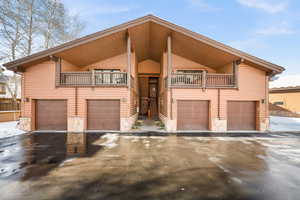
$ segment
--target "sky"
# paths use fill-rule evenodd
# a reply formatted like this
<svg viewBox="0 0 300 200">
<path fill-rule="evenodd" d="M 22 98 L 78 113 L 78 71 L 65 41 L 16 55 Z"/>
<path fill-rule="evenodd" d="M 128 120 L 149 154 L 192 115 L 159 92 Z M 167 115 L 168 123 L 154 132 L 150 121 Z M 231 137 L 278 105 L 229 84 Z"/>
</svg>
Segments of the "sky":
<svg viewBox="0 0 300 200">
<path fill-rule="evenodd" d="M 86 27 L 82 35 L 93 33 L 134 19 L 148 14 L 152 14 L 186 28 L 256 56 L 287 68 L 283 75 L 291 75 L 300 74 L 300 0 L 125 0 L 62 0 L 65 4 L 68 10 L 73 14 L 78 14 L 82 20 L 86 22 Z"/>
</svg>

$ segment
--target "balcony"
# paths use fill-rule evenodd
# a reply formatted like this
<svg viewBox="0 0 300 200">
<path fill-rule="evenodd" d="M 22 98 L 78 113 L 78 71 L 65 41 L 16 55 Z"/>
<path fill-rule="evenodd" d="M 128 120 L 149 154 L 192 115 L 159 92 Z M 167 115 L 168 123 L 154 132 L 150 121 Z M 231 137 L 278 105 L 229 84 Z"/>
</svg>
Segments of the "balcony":
<svg viewBox="0 0 300 200">
<path fill-rule="evenodd" d="M 64 72 L 60 73 L 60 86 L 74 86 L 91 87 L 95 86 L 110 87 L 126 87 L 127 85 L 127 73 L 125 72 L 102 72 L 90 71 L 87 71 L 83 72 Z"/>
<path fill-rule="evenodd" d="M 234 75 L 232 74 L 215 74 L 207 73 L 203 72 L 205 73 L 172 73 L 171 76 L 171 83 L 170 83 L 172 88 L 232 88 L 236 87 Z"/>
</svg>

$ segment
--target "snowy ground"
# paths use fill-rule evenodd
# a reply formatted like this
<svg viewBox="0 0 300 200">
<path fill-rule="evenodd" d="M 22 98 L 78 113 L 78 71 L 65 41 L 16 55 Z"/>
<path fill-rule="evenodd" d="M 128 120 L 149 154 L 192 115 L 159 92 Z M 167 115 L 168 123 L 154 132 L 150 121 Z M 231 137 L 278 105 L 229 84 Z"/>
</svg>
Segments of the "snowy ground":
<svg viewBox="0 0 300 200">
<path fill-rule="evenodd" d="M 25 132 L 20 130 L 16 128 L 17 122 L 18 121 L 13 121 L 11 122 L 1 122 L 0 125 L 0 138 L 2 138 L 14 136 L 19 135 L 25 133 Z"/>
<path fill-rule="evenodd" d="M 270 116 L 270 131 L 300 131 L 300 118 L 282 117 L 274 116 Z"/>
<path fill-rule="evenodd" d="M 300 118 L 283 117 L 271 116 L 270 119 L 270 131 L 300 131 Z M 18 121 L 14 121 L 12 122 L 1 122 L 0 125 L 0 138 L 10 137 L 13 136 L 23 134 L 26 132 L 20 130 L 16 128 L 17 122 Z M 106 139 L 107 139 L 107 142 L 103 145 L 109 147 L 107 148 L 113 147 L 115 146 L 115 142 L 118 140 L 118 136 L 114 134 L 109 134 Z"/>
</svg>

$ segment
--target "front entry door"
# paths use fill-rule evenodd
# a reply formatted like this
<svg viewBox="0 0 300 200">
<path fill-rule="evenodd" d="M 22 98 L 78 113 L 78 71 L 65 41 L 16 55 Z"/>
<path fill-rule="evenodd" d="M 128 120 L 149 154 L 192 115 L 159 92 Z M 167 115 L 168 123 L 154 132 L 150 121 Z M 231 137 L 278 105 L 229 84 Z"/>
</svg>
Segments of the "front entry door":
<svg viewBox="0 0 300 200">
<path fill-rule="evenodd" d="M 152 119 L 158 119 L 158 81 L 159 79 L 155 77 L 141 77 L 139 78 L 140 98 L 140 109 L 139 111 L 140 117 L 144 118 L 149 117 Z"/>
<path fill-rule="evenodd" d="M 150 78 L 149 81 L 149 97 L 150 117 L 152 119 L 158 119 L 158 106 L 157 102 L 158 92 L 158 78 Z"/>
<path fill-rule="evenodd" d="M 149 88 L 148 81 L 148 77 L 140 77 L 139 80 L 140 97 L 140 105 L 139 114 L 142 116 L 147 116 L 148 112 L 148 94 Z"/>
</svg>

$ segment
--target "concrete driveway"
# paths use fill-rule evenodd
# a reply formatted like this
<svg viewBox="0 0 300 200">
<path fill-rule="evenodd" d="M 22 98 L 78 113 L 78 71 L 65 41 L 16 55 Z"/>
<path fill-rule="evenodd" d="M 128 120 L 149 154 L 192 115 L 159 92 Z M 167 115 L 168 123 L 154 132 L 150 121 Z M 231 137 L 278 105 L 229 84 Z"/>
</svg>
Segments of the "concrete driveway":
<svg viewBox="0 0 300 200">
<path fill-rule="evenodd" d="M 300 136 L 289 134 L 270 134 L 259 137 L 255 136 L 241 137 L 221 137 L 157 136 L 148 137 L 144 136 L 121 136 L 114 134 L 86 134 L 41 133 L 14 137 L 0 140 L 0 194 L 2 200 L 11 199 L 98 199 L 108 200 L 121 199 L 181 199 L 230 200 L 239 199 L 243 200 L 262 199 L 280 200 L 285 199 L 299 199 L 300 193 Z"/>
</svg>

